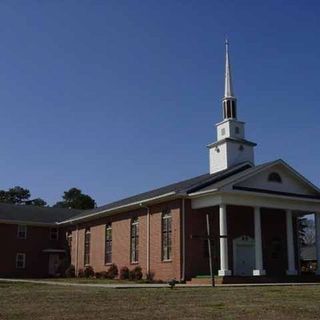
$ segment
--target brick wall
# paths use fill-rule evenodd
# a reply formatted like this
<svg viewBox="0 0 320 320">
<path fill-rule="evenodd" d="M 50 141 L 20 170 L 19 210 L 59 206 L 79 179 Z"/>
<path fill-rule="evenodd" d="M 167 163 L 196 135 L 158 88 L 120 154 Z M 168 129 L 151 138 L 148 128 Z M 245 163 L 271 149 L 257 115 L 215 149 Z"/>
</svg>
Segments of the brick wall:
<svg viewBox="0 0 320 320">
<path fill-rule="evenodd" d="M 144 275 L 147 269 L 147 208 L 140 208 L 135 210 L 130 211 L 84 223 L 78 226 L 78 232 L 75 228 L 72 233 L 72 263 L 79 268 L 84 268 L 84 237 L 86 228 L 90 228 L 91 239 L 90 250 L 90 264 L 96 272 L 107 271 L 110 265 L 105 265 L 105 228 L 108 223 L 112 223 L 112 262 L 116 264 L 119 268 L 126 266 L 132 269 L 137 265 L 141 266 Z M 173 200 L 175 201 L 164 202 L 156 205 L 150 206 L 150 270 L 155 273 L 155 278 L 165 280 L 172 278 L 181 279 L 181 236 L 180 227 L 181 219 L 180 214 L 181 200 Z M 161 244 L 161 223 L 162 211 L 166 208 L 170 208 L 172 215 L 172 260 L 169 262 L 162 261 Z M 130 254 L 130 249 L 131 219 L 138 217 L 139 225 L 139 259 L 138 263 L 131 263 Z M 77 252 L 77 231 L 78 233 L 78 253 Z M 76 260 L 77 254 L 78 256 L 78 265 Z"/>
<path fill-rule="evenodd" d="M 17 230 L 18 226 L 15 224 L 0 224 L 0 250 L 1 254 L 0 267 L 0 276 L 7 277 L 44 277 L 48 276 L 48 254 L 41 252 L 45 249 L 57 249 L 66 248 L 65 235 L 63 228 L 59 232 L 59 240 L 49 240 L 49 227 L 27 226 L 27 239 L 17 239 Z M 26 269 L 16 269 L 16 253 L 26 253 Z"/>
</svg>

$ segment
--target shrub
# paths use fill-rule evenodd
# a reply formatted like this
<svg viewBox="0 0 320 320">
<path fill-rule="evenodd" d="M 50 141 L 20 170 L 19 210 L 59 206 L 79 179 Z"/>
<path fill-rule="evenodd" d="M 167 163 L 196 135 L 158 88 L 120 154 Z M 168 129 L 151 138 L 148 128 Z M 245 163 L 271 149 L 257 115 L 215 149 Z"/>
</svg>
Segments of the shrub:
<svg viewBox="0 0 320 320">
<path fill-rule="evenodd" d="M 151 271 L 150 270 L 147 274 L 146 272 L 146 278 L 147 282 L 154 282 L 155 273 Z"/>
<path fill-rule="evenodd" d="M 135 274 L 134 270 L 130 270 L 129 273 L 129 280 L 131 281 L 135 280 Z"/>
<path fill-rule="evenodd" d="M 122 267 L 120 270 L 120 279 L 123 280 L 129 279 L 129 271 L 128 267 Z"/>
<path fill-rule="evenodd" d="M 94 275 L 94 270 L 92 266 L 86 266 L 84 270 L 84 277 L 89 278 L 89 277 L 93 277 Z"/>
<path fill-rule="evenodd" d="M 136 266 L 133 270 L 134 276 L 134 280 L 141 280 L 143 276 L 142 269 L 140 266 Z"/>
<path fill-rule="evenodd" d="M 84 276 L 84 270 L 80 268 L 78 271 L 78 277 L 83 278 Z"/>
<path fill-rule="evenodd" d="M 101 274 L 101 278 L 104 279 L 108 278 L 108 272 L 104 271 L 102 271 Z"/>
<path fill-rule="evenodd" d="M 113 279 L 118 276 L 118 268 L 116 264 L 112 264 L 109 268 L 107 272 L 107 276 L 109 279 Z"/>
<path fill-rule="evenodd" d="M 65 271 L 65 276 L 69 278 L 75 277 L 75 269 L 74 265 L 70 264 L 68 268 Z"/>
<path fill-rule="evenodd" d="M 97 279 L 101 279 L 102 277 L 102 272 L 95 272 L 95 278 Z"/>
</svg>

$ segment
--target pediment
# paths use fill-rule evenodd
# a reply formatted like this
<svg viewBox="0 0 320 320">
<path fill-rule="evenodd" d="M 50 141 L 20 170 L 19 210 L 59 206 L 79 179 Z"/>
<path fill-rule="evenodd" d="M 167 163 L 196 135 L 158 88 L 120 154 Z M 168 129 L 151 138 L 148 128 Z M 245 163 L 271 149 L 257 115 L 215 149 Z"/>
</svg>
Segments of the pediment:
<svg viewBox="0 0 320 320">
<path fill-rule="evenodd" d="M 242 179 L 235 181 L 232 185 L 232 190 L 237 190 L 263 192 L 268 192 L 284 194 L 288 194 L 304 196 L 320 196 L 319 189 L 281 160 L 273 165 L 254 172 L 250 175 L 242 177 Z"/>
</svg>

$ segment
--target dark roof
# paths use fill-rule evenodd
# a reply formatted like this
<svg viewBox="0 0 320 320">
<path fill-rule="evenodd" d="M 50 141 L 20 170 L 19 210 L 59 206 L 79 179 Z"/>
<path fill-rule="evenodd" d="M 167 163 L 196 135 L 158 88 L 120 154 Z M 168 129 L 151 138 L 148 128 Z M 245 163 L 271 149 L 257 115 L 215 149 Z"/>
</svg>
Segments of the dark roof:
<svg viewBox="0 0 320 320">
<path fill-rule="evenodd" d="M 16 205 L 10 204 L 0 203 L 0 221 L 13 221 L 40 224 L 54 224 L 54 223 L 69 219 L 79 214 L 79 210 L 72 209 L 58 208 L 40 207 L 28 205 Z"/>
<path fill-rule="evenodd" d="M 71 218 L 76 219 L 80 219 L 92 214 L 114 209 L 119 207 L 128 205 L 142 201 L 152 198 L 163 196 L 169 193 L 173 193 L 175 195 L 183 194 L 187 194 L 198 190 L 228 177 L 235 174 L 252 167 L 252 165 L 246 162 L 241 164 L 219 172 L 214 174 L 209 174 L 209 173 L 175 183 L 159 188 L 146 192 L 142 193 L 117 201 L 96 208 L 91 210 L 87 210 L 82 212 L 78 215 Z"/>
</svg>

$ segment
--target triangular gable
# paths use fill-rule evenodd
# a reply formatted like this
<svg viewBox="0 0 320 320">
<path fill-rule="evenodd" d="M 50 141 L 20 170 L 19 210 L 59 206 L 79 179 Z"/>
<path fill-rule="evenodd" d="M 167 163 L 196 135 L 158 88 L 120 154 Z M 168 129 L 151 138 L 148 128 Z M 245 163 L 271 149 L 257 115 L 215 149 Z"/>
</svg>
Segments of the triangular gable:
<svg viewBox="0 0 320 320">
<path fill-rule="evenodd" d="M 264 192 L 271 192 L 291 195 L 312 196 L 320 196 L 320 190 L 310 182 L 282 160 L 279 160 L 266 167 L 262 167 L 261 170 L 255 170 L 239 179 L 237 179 L 227 186 L 232 186 L 232 190 L 238 190 Z M 281 181 L 270 181 L 271 174 L 277 174 L 281 179 Z"/>
</svg>

